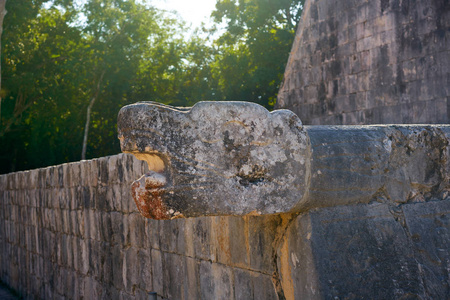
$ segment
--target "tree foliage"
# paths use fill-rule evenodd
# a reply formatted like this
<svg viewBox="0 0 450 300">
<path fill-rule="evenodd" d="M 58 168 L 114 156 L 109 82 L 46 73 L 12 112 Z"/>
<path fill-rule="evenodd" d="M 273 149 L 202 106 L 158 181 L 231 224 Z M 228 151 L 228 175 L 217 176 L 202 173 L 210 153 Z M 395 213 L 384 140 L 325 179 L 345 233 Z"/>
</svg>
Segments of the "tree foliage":
<svg viewBox="0 0 450 300">
<path fill-rule="evenodd" d="M 86 132 L 86 158 L 110 155 L 120 152 L 116 131 L 116 117 L 119 109 L 126 104 L 147 100 L 188 107 L 201 100 L 236 100 L 255 101 L 270 108 L 274 103 L 301 10 L 301 1 L 282 0 L 219 0 L 213 13 L 215 23 L 226 22 L 226 30 L 219 34 L 213 30 L 209 37 L 204 34 L 189 36 L 184 23 L 138 0 L 85 0 L 81 6 L 70 0 L 7 0 L 6 8 L 8 12 L 4 20 L 1 51 L 2 77 L 0 126 L 0 173 L 34 168 L 81 159 L 84 136 Z"/>
<path fill-rule="evenodd" d="M 212 15 L 216 22 L 226 22 L 226 31 L 215 42 L 218 49 L 216 54 L 214 66 L 220 89 L 220 95 L 222 99 L 227 98 L 257 102 L 269 108 L 273 107 L 279 87 L 295 33 L 296 26 L 299 21 L 304 1 L 280 0 L 219 0 L 216 5 L 216 9 Z"/>
</svg>

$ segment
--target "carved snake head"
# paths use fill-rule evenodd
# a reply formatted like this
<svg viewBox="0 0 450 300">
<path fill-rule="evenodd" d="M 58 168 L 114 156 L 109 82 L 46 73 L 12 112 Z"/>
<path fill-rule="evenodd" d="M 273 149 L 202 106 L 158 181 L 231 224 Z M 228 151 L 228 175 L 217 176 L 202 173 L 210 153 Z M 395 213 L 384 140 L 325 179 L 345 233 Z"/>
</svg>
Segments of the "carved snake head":
<svg viewBox="0 0 450 300">
<path fill-rule="evenodd" d="M 149 218 L 162 219 L 208 215 L 234 215 L 279 213 L 292 210 L 305 195 L 309 177 L 309 165 L 310 149 L 308 137 L 298 116 L 287 110 L 281 110 L 270 112 L 260 105 L 244 102 L 199 102 L 191 108 L 176 108 L 152 102 L 142 102 L 122 107 L 118 117 L 118 128 L 122 151 L 133 155 L 139 159 L 147 161 L 150 171 L 132 184 L 132 195 L 142 215 Z"/>
</svg>

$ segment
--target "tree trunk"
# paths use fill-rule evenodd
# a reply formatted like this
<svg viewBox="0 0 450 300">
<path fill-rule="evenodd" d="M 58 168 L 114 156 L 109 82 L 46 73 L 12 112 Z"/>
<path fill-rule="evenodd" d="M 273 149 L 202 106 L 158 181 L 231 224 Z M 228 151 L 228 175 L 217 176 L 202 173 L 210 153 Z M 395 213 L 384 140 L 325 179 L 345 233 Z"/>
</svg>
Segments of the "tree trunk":
<svg viewBox="0 0 450 300">
<path fill-rule="evenodd" d="M 6 2 L 8 0 L 0 0 L 0 63 L 1 61 L 1 37 L 3 30 L 3 19 L 7 12 L 5 8 Z M 0 65 L 0 125 L 1 123 L 1 104 L 2 100 L 1 85 L 1 62 Z"/>
<path fill-rule="evenodd" d="M 100 90 L 101 84 L 105 71 L 103 71 L 97 83 L 97 86 L 93 96 L 91 99 L 87 109 L 87 115 L 85 127 L 83 142 L 82 149 L 81 159 L 84 160 L 86 159 L 86 152 L 88 135 L 90 120 L 91 111 L 94 104 L 98 96 Z"/>
</svg>

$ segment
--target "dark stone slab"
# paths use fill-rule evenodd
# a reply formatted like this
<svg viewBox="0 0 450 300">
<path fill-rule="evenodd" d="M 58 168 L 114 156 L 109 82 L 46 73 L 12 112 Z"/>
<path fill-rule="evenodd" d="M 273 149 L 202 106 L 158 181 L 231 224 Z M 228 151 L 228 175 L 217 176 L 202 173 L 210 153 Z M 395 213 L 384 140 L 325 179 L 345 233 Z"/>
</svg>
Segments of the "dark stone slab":
<svg viewBox="0 0 450 300">
<path fill-rule="evenodd" d="M 402 207 L 405 217 L 407 228 L 412 241 L 415 256 L 418 261 L 422 274 L 425 286 L 426 293 L 430 299 L 446 299 L 450 294 L 450 283 L 449 279 L 450 261 L 450 200 L 432 202 L 407 204 Z"/>
<path fill-rule="evenodd" d="M 401 222 L 397 221 L 387 205 L 380 204 L 338 207 L 316 210 L 301 218 L 296 225 L 301 234 L 290 232 L 294 241 L 291 245 L 292 262 L 292 271 L 296 293 L 303 291 L 314 298 L 319 296 L 328 299 L 338 298 L 343 299 L 394 299 L 408 296 L 422 298 L 426 297 L 425 284 L 423 280 L 420 267 L 417 263 L 411 242 Z"/>
</svg>

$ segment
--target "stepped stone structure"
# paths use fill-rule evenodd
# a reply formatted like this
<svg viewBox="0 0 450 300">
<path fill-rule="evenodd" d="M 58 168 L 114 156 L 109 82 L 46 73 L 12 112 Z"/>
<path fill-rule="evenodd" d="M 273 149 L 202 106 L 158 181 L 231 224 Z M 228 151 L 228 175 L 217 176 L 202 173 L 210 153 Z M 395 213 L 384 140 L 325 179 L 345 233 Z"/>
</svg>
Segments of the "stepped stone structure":
<svg viewBox="0 0 450 300">
<path fill-rule="evenodd" d="M 373 124 L 450 123 L 450 3 L 446 0 L 376 0 L 372 1 L 362 0 L 341 1 L 329 0 L 307 0 L 284 75 L 284 82 L 279 92 L 277 108 L 288 108 L 295 112 L 305 124 L 326 124 L 330 125 L 349 124 Z"/>
</svg>

